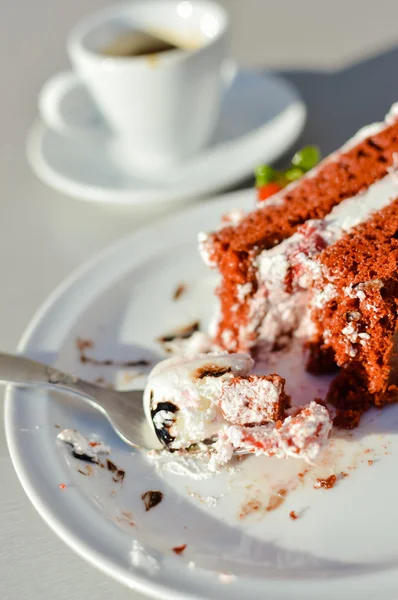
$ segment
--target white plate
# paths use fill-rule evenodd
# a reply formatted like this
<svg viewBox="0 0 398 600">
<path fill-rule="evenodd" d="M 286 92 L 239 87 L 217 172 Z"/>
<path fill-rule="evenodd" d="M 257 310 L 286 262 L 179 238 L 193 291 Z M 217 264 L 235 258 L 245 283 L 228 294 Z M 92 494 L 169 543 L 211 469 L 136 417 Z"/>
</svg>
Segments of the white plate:
<svg viewBox="0 0 398 600">
<path fill-rule="evenodd" d="M 306 108 L 298 93 L 290 83 L 279 77 L 270 74 L 260 75 L 248 72 L 239 72 L 224 99 L 219 125 L 212 144 L 194 157 L 172 169 L 152 177 L 138 172 L 127 175 L 103 146 L 67 138 L 51 130 L 39 121 L 35 122 L 29 134 L 27 144 L 27 156 L 32 169 L 40 179 L 57 190 L 77 198 L 92 201 L 136 205 L 151 202 L 181 201 L 206 195 L 235 184 L 251 174 L 256 163 L 275 161 L 294 143 L 302 130 L 306 119 Z M 83 112 L 84 98 L 78 97 L 67 103 L 71 111 Z"/>
<path fill-rule="evenodd" d="M 203 481 L 180 475 L 158 472 L 145 455 L 134 453 L 119 440 L 99 413 L 64 398 L 39 391 L 8 390 L 6 402 L 6 432 L 13 463 L 28 496 L 49 525 L 81 556 L 125 584 L 162 599 L 193 598 L 271 600 L 336 598 L 393 600 L 398 584 L 398 545 L 395 524 L 398 490 L 396 471 L 398 412 L 396 407 L 369 414 L 353 437 L 339 434 L 319 463 L 302 480 L 298 475 L 306 466 L 294 461 L 253 458 L 239 464 L 238 469 Z M 251 207 L 254 199 L 253 191 L 244 191 L 198 206 L 135 234 L 93 259 L 59 288 L 37 314 L 19 346 L 20 351 L 91 379 L 102 375 L 109 380 L 116 372 L 80 364 L 75 345 L 76 336 L 95 340 L 94 354 L 98 357 L 155 359 L 160 353 L 155 337 L 173 327 L 200 317 L 205 323 L 213 307 L 211 292 L 214 280 L 197 255 L 195 240 L 197 230 L 215 227 L 224 211 L 233 206 Z M 109 471 L 95 467 L 93 476 L 87 477 L 77 471 L 86 465 L 74 459 L 56 444 L 57 425 L 97 433 L 112 447 L 111 460 L 127 472 L 123 485 L 113 483 Z M 151 488 L 164 491 L 163 503 L 146 513 L 140 495 Z M 346 472 L 333 489 L 313 489 L 315 477 Z M 267 511 L 271 488 L 288 488 L 287 500 L 272 512 Z M 181 281 L 187 282 L 189 290 L 177 303 L 171 299 L 174 288 Z M 292 379 L 294 370 L 284 360 L 278 367 Z M 187 543 L 186 551 L 177 556 L 171 548 Z M 241 516 L 251 500 L 253 510 L 246 518 Z M 296 521 L 288 518 L 292 509 L 300 516 Z M 316 392 L 306 387 L 309 400 Z M 123 373 L 117 372 L 119 383 L 123 381 Z M 68 486 L 63 491 L 58 487 L 61 482 Z"/>
</svg>

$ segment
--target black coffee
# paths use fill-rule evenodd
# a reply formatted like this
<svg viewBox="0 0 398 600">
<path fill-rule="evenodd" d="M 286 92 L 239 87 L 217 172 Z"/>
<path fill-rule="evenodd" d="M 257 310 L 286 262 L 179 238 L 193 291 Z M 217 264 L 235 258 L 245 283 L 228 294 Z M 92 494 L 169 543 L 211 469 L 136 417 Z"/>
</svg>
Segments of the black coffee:
<svg viewBox="0 0 398 600">
<path fill-rule="evenodd" d="M 193 46 L 183 43 L 178 45 L 147 32 L 134 30 L 130 30 L 121 33 L 101 51 L 103 54 L 113 57 L 131 57 L 156 54 L 178 49 L 186 49 Z"/>
</svg>

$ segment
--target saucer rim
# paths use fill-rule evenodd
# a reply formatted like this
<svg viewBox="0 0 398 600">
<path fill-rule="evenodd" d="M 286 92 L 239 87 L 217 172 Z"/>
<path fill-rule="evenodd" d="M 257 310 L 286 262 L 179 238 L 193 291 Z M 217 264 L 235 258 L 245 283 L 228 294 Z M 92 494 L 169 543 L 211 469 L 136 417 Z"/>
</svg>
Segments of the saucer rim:
<svg viewBox="0 0 398 600">
<path fill-rule="evenodd" d="M 266 137 L 264 132 L 264 150 L 260 156 L 252 161 L 250 166 L 244 162 L 231 173 L 227 173 L 217 179 L 206 180 L 199 186 L 170 185 L 160 188 L 144 181 L 141 188 L 132 189 L 126 186 L 125 188 L 105 187 L 82 183 L 63 175 L 61 171 L 53 169 L 49 164 L 42 151 L 43 138 L 51 130 L 38 116 L 29 129 L 26 142 L 26 157 L 29 165 L 34 174 L 44 183 L 58 192 L 72 198 L 89 202 L 127 206 L 138 206 L 149 202 L 153 204 L 170 203 L 180 203 L 213 196 L 225 191 L 231 190 L 246 178 L 252 175 L 256 161 L 275 162 L 295 143 L 303 131 L 307 118 L 307 107 L 300 93 L 292 83 L 283 77 L 270 72 L 260 73 L 243 69 L 238 69 L 237 73 L 247 73 L 255 77 L 261 78 L 276 82 L 288 89 L 292 97 L 292 103 L 297 113 L 295 122 L 291 129 L 289 139 L 278 148 L 268 151 L 269 156 L 264 158 L 267 152 Z M 267 127 L 270 123 L 265 123 L 256 128 L 248 134 L 244 134 L 235 140 L 237 144 L 246 135 L 259 135 L 262 129 Z"/>
</svg>

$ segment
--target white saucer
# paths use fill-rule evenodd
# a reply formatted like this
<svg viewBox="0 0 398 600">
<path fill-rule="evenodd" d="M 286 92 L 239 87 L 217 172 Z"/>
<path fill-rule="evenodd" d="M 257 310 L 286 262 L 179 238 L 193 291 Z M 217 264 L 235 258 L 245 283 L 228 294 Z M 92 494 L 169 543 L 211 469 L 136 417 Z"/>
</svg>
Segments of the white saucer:
<svg viewBox="0 0 398 600">
<path fill-rule="evenodd" d="M 303 129 L 306 117 L 306 108 L 298 93 L 292 85 L 283 79 L 270 74 L 262 75 L 246 72 L 239 72 L 225 97 L 220 120 L 213 143 L 199 154 L 176 167 L 149 179 L 147 174 L 137 172 L 127 175 L 107 152 L 105 148 L 87 141 L 69 139 L 55 132 L 38 120 L 34 124 L 27 139 L 27 156 L 32 169 L 40 179 L 60 192 L 84 200 L 137 205 L 141 203 L 185 200 L 209 194 L 235 184 L 251 174 L 256 164 L 263 162 L 273 162 L 293 144 Z M 87 97 L 82 89 L 79 97 L 68 103 L 68 110 L 83 114 Z"/>
</svg>

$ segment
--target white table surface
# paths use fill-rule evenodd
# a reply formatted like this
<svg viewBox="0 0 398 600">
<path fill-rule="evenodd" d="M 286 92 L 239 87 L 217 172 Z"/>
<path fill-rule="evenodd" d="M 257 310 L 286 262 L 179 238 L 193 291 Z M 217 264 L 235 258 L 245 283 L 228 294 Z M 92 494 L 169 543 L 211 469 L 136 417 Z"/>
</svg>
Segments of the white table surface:
<svg viewBox="0 0 398 600">
<path fill-rule="evenodd" d="M 24 0 L 0 0 L 0 107 L 1 123 L 0 146 L 0 264 L 1 281 L 0 302 L 0 348 L 12 352 L 31 316 L 53 288 L 79 264 L 103 247 L 140 226 L 176 208 L 168 207 L 151 212 L 114 209 L 78 202 L 61 195 L 44 186 L 29 172 L 24 155 L 25 134 L 36 115 L 36 96 L 47 76 L 67 66 L 63 41 L 69 28 L 83 15 L 106 3 L 102 0 Z M 289 0 L 224 0 L 232 15 L 232 53 L 244 66 L 292 69 L 336 69 L 388 49 L 397 42 L 398 4 L 397 0 L 380 0 L 376 3 L 365 0 L 303 0 L 296 2 Z M 0 599 L 5 600 L 44 599 L 109 600 L 140 599 L 144 597 L 123 587 L 85 563 L 63 544 L 42 521 L 28 501 L 14 473 L 8 455 L 3 433 L 0 434 Z M 398 59 L 396 69 L 398 81 Z"/>
</svg>

